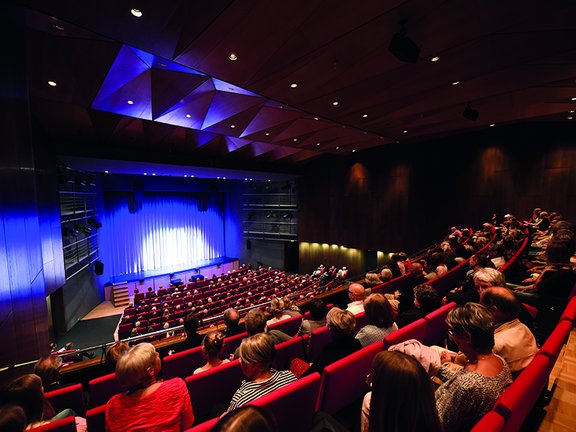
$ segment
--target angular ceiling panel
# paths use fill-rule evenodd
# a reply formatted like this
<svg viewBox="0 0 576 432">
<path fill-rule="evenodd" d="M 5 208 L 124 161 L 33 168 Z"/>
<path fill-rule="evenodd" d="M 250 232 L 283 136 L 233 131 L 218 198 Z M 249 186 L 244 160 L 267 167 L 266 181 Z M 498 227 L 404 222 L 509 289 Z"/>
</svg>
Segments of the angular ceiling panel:
<svg viewBox="0 0 576 432">
<path fill-rule="evenodd" d="M 207 80 L 192 92 L 184 97 L 171 107 L 163 114 L 157 117 L 155 120 L 161 122 L 177 125 L 184 127 L 200 130 L 204 121 L 215 93 L 212 80 Z"/>
<path fill-rule="evenodd" d="M 303 113 L 298 111 L 279 109 L 275 107 L 271 107 L 263 106 L 261 109 L 251 122 L 245 129 L 242 136 L 247 136 L 255 134 L 255 133 L 268 130 L 276 126 L 290 122 L 302 117 Z"/>
<path fill-rule="evenodd" d="M 263 98 L 233 93 L 216 92 L 201 129 L 206 129 L 215 124 L 224 121 L 233 116 L 255 106 L 263 104 L 265 100 Z"/>
<path fill-rule="evenodd" d="M 152 103 L 153 113 L 153 117 L 157 118 L 171 107 L 180 102 L 195 89 L 209 79 L 207 76 L 190 73 L 176 72 L 168 70 L 158 69 L 152 69 L 152 92 L 153 98 Z"/>
</svg>

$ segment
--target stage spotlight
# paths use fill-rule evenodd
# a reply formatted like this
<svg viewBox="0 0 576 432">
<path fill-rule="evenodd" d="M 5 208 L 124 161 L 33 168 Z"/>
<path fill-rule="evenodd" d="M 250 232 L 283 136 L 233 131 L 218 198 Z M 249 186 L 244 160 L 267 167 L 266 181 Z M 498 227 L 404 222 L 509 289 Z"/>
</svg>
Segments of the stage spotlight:
<svg viewBox="0 0 576 432">
<path fill-rule="evenodd" d="M 287 213 L 282 216 L 284 220 L 285 219 L 292 219 L 292 215 L 291 213 Z"/>
<path fill-rule="evenodd" d="M 479 112 L 477 110 L 473 109 L 470 102 L 468 102 L 468 103 L 462 114 L 464 118 L 469 119 L 467 120 L 475 121 L 477 120 L 479 116 Z"/>
<path fill-rule="evenodd" d="M 413 40 L 406 35 L 406 20 L 401 22 L 401 28 L 400 32 L 394 34 L 388 49 L 398 60 L 410 63 L 416 63 L 420 53 L 420 49 Z"/>
<path fill-rule="evenodd" d="M 87 220 L 88 224 L 92 226 L 92 227 L 97 229 L 102 227 L 102 224 L 94 218 L 92 217 Z"/>
</svg>

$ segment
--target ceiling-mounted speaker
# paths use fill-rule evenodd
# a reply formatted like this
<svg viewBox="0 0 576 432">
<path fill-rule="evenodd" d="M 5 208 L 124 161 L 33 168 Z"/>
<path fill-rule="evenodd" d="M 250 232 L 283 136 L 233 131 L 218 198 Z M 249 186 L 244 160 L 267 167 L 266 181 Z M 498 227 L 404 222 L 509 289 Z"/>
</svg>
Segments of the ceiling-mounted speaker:
<svg viewBox="0 0 576 432">
<path fill-rule="evenodd" d="M 405 25 L 406 21 L 403 21 L 401 31 L 395 34 L 394 35 L 389 45 L 389 51 L 400 61 L 411 63 L 416 63 L 420 54 L 420 49 L 414 41 L 406 35 Z"/>
<path fill-rule="evenodd" d="M 462 114 L 464 118 L 469 119 L 467 120 L 475 121 L 477 120 L 479 116 L 479 112 L 475 109 L 473 109 L 470 103 L 468 103 Z"/>
</svg>

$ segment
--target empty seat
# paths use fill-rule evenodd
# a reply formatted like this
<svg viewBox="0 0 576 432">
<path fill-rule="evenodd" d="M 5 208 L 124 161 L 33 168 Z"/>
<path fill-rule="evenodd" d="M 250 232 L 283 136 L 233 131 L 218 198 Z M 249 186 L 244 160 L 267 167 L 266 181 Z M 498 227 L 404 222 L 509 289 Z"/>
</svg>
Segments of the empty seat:
<svg viewBox="0 0 576 432">
<path fill-rule="evenodd" d="M 490 411 L 485 415 L 481 419 L 471 430 L 471 432 L 499 432 L 504 430 L 505 420 L 503 416 L 498 413 L 494 411 Z"/>
<path fill-rule="evenodd" d="M 366 383 L 366 377 L 371 370 L 372 363 L 375 356 L 383 350 L 384 346 L 383 342 L 376 342 L 356 352 L 345 357 L 326 367 L 323 373 L 320 391 L 316 407 L 317 410 L 321 410 L 332 414 L 347 406 L 363 396 L 368 391 L 368 387 Z"/>
<path fill-rule="evenodd" d="M 276 354 L 273 365 L 276 370 L 288 370 L 291 359 L 295 358 L 306 359 L 307 357 L 306 349 L 308 345 L 309 338 L 308 334 L 301 337 L 295 337 L 290 340 L 280 343 L 276 345 Z"/>
<path fill-rule="evenodd" d="M 415 339 L 421 342 L 423 341 L 426 334 L 426 328 L 427 324 L 426 319 L 422 318 L 417 320 L 398 330 L 393 332 L 384 338 L 384 349 L 387 349 L 391 346 L 410 339 Z"/>
<path fill-rule="evenodd" d="M 122 392 L 122 388 L 116 378 L 115 372 L 94 379 L 89 381 L 88 386 L 90 398 L 89 402 L 91 407 L 96 407 L 107 403 L 110 398 L 114 395 Z"/>
<path fill-rule="evenodd" d="M 278 431 L 283 432 L 305 431 L 310 430 L 313 424 L 313 419 L 315 412 L 315 405 L 318 395 L 320 386 L 321 378 L 317 372 L 309 375 L 259 398 L 250 402 L 250 404 L 266 408 L 273 413 L 278 425 Z"/>
<path fill-rule="evenodd" d="M 32 431 L 37 432 L 76 432 L 75 418 L 72 416 L 55 421 L 39 427 L 31 429 Z"/>
<path fill-rule="evenodd" d="M 269 325 L 268 328 L 270 330 L 274 329 L 279 330 L 291 336 L 295 335 L 300 327 L 302 320 L 302 315 L 299 315 L 279 321 L 278 321 Z"/>
<path fill-rule="evenodd" d="M 57 413 L 68 408 L 72 409 L 77 415 L 82 416 L 85 412 L 85 406 L 83 389 L 81 383 L 68 386 L 45 393 L 45 396 L 54 408 Z"/>
<path fill-rule="evenodd" d="M 106 405 L 102 405 L 95 408 L 89 409 L 86 413 L 87 428 L 89 432 L 105 432 L 105 413 Z"/>
<path fill-rule="evenodd" d="M 421 342 L 425 345 L 431 346 L 432 345 L 437 345 L 444 346 L 443 342 L 446 337 L 448 329 L 446 322 L 446 317 L 451 309 L 456 306 L 456 302 L 451 302 L 426 315 L 424 318 L 427 322 L 426 326 L 426 330 L 424 338 Z"/>
<path fill-rule="evenodd" d="M 185 378 L 187 376 L 192 375 L 193 371 L 204 364 L 204 359 L 202 353 L 202 347 L 198 346 L 163 358 L 163 364 L 162 368 L 163 378 L 166 379 L 177 377 Z"/>
<path fill-rule="evenodd" d="M 233 395 L 240 385 L 244 377 L 240 367 L 239 359 L 230 362 L 196 375 L 192 375 L 185 378 L 185 380 L 190 396 L 195 417 L 199 421 L 203 421 L 213 416 L 210 410 L 219 405 L 227 409 Z"/>
<path fill-rule="evenodd" d="M 548 380 L 550 360 L 546 355 L 538 354 L 532 361 L 522 372 L 505 392 L 501 396 L 495 403 L 494 410 L 505 418 L 505 425 L 502 431 L 519 431 L 525 419 L 535 404 L 541 392 Z"/>
</svg>

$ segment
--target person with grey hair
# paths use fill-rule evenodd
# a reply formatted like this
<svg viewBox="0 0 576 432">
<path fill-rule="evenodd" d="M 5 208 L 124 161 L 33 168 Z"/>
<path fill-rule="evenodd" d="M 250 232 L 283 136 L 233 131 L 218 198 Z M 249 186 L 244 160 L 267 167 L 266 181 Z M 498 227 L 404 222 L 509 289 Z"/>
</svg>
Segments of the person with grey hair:
<svg viewBox="0 0 576 432">
<path fill-rule="evenodd" d="M 361 342 L 354 338 L 354 332 L 356 325 L 356 320 L 354 316 L 350 311 L 341 309 L 337 307 L 333 307 L 327 314 L 327 323 L 328 329 L 332 337 L 332 339 L 322 350 L 309 368 L 304 372 L 303 376 L 308 375 L 314 372 L 318 372 L 321 374 L 325 367 L 346 356 L 362 348 Z"/>
<path fill-rule="evenodd" d="M 492 314 L 483 306 L 476 303 L 468 303 L 451 309 L 446 319 L 450 336 L 467 359 L 465 366 L 457 371 L 447 365 L 443 366 L 439 376 L 445 382 L 436 390 L 436 405 L 441 423 L 445 432 L 469 430 L 478 422 L 483 415 L 490 411 L 498 398 L 512 381 L 511 373 L 504 359 L 493 353 L 494 341 L 494 324 Z M 443 355 L 443 360 L 452 360 Z"/>
<path fill-rule="evenodd" d="M 506 286 L 506 282 L 504 274 L 498 270 L 494 268 L 487 267 L 485 268 L 481 268 L 475 272 L 473 278 L 474 284 L 479 294 L 486 288 L 499 286 L 504 287 Z"/>
<path fill-rule="evenodd" d="M 116 376 L 121 386 L 125 389 L 124 393 L 115 395 L 108 401 L 105 412 L 106 430 L 110 432 L 123 432 L 137 430 L 147 430 L 169 432 L 177 432 L 187 429 L 192 425 L 194 418 L 189 394 L 185 383 L 180 377 L 164 381 L 158 379 L 158 375 L 161 369 L 160 357 L 153 345 L 149 343 L 140 343 L 132 348 L 119 358 L 116 367 Z"/>
<path fill-rule="evenodd" d="M 364 299 L 366 295 L 366 290 L 361 284 L 357 283 L 351 283 L 348 288 L 349 297 L 351 301 L 347 306 L 347 310 L 355 315 L 359 313 L 364 312 Z"/>
<path fill-rule="evenodd" d="M 242 325 L 240 325 L 240 315 L 236 309 L 230 307 L 225 310 L 223 314 L 224 321 L 226 328 L 224 331 L 226 337 L 242 333 L 245 331 L 245 327 Z"/>
<path fill-rule="evenodd" d="M 241 369 L 247 379 L 243 381 L 238 389 L 234 394 L 229 405 L 228 411 L 231 411 L 292 382 L 296 381 L 296 378 L 291 371 L 277 371 L 271 368 L 276 352 L 274 342 L 270 336 L 264 333 L 258 333 L 243 340 L 239 349 L 239 356 Z"/>
</svg>

